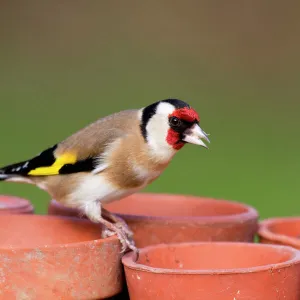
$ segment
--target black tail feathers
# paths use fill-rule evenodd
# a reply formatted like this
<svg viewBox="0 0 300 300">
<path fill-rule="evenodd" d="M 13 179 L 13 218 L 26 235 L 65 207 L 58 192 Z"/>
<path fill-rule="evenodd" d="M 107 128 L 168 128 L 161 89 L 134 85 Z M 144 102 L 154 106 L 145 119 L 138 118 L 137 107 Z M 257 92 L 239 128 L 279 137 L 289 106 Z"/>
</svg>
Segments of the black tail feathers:
<svg viewBox="0 0 300 300">
<path fill-rule="evenodd" d="M 26 161 L 24 161 L 6 166 L 2 168 L 0 168 L 0 181 L 2 180 L 6 180 L 13 177 L 28 177 L 28 174 L 33 170 L 39 167 L 49 166 L 53 164 L 55 160 L 54 152 L 57 147 L 57 145 L 55 145 L 45 150 L 38 155 Z"/>
<path fill-rule="evenodd" d="M 28 172 L 27 167 L 28 163 L 26 162 L 22 162 L 18 163 L 6 166 L 0 169 L 0 181 L 6 180 L 12 177 L 17 176 L 25 176 L 27 173 Z"/>
</svg>

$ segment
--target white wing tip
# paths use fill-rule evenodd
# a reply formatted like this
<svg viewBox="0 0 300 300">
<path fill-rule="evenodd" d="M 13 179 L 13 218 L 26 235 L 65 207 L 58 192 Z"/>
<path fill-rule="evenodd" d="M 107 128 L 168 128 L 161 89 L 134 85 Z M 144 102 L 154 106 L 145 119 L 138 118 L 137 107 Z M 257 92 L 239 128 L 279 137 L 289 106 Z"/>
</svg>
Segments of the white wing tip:
<svg viewBox="0 0 300 300">
<path fill-rule="evenodd" d="M 1 174 L 0 172 L 0 180 L 4 180 L 8 178 L 8 175 L 4 174 Z"/>
</svg>

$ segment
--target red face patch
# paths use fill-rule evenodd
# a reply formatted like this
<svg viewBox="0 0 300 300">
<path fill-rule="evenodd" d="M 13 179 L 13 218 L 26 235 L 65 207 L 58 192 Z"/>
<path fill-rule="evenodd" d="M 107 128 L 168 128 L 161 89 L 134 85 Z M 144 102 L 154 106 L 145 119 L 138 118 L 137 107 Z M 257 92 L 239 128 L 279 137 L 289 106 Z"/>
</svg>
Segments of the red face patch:
<svg viewBox="0 0 300 300">
<path fill-rule="evenodd" d="M 173 116 L 185 121 L 189 122 L 193 122 L 195 121 L 199 122 L 200 120 L 199 116 L 195 110 L 194 109 L 185 107 L 185 108 L 176 109 L 170 116 Z"/>
<path fill-rule="evenodd" d="M 168 116 L 171 117 L 176 117 L 181 120 L 188 122 L 199 122 L 200 120 L 199 116 L 195 110 L 191 108 L 186 107 L 184 108 L 176 109 L 173 113 Z M 185 143 L 180 140 L 180 134 L 174 130 L 170 128 L 168 131 L 168 134 L 166 139 L 169 145 L 171 145 L 175 150 L 179 150 L 183 147 Z"/>
<path fill-rule="evenodd" d="M 172 146 L 173 148 L 173 149 L 177 150 L 181 149 L 184 145 L 184 143 L 180 141 L 180 134 L 177 132 L 169 128 L 166 140 L 168 144 Z"/>
</svg>

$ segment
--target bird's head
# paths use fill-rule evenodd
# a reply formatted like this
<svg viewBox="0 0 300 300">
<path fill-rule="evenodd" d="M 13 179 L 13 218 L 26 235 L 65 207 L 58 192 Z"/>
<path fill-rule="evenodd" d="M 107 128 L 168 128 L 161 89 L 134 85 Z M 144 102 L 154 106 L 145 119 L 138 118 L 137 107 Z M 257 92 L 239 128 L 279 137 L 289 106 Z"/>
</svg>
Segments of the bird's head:
<svg viewBox="0 0 300 300">
<path fill-rule="evenodd" d="M 180 149 L 187 143 L 199 145 L 207 148 L 206 144 L 203 141 L 209 142 L 207 134 L 201 129 L 199 124 L 200 120 L 198 113 L 188 104 L 186 102 L 176 99 L 166 99 L 152 104 L 142 109 L 140 115 L 140 125 L 143 136 L 148 143 L 154 150 L 158 150 L 170 148 L 175 151 Z"/>
</svg>

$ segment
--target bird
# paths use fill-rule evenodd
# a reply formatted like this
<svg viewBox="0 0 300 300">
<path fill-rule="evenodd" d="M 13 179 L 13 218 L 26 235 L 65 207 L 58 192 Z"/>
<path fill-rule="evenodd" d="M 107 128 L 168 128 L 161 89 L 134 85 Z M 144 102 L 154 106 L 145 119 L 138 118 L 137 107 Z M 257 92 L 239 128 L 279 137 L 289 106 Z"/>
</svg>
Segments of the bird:
<svg viewBox="0 0 300 300">
<path fill-rule="evenodd" d="M 110 114 L 99 119 L 74 133 L 60 142 L 55 144 L 28 160 L 15 163 L 0 168 L 0 181 L 25 183 L 32 184 L 45 191 L 54 199 L 67 207 L 76 208 L 91 221 L 102 224 L 103 228 L 102 234 L 105 238 L 116 234 L 121 244 L 121 253 L 127 250 L 138 251 L 132 238 L 133 234 L 124 221 L 104 208 L 103 204 L 119 200 L 139 191 L 157 179 L 167 167 L 177 152 L 186 144 L 193 144 L 208 148 L 204 141 L 210 143 L 208 135 L 200 126 L 200 118 L 196 110 L 184 101 L 174 98 L 168 98 L 137 109 L 130 109 Z"/>
</svg>

